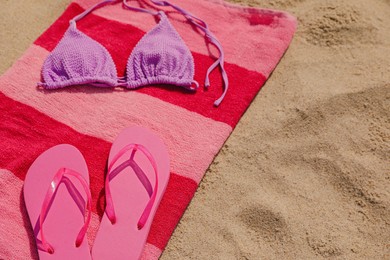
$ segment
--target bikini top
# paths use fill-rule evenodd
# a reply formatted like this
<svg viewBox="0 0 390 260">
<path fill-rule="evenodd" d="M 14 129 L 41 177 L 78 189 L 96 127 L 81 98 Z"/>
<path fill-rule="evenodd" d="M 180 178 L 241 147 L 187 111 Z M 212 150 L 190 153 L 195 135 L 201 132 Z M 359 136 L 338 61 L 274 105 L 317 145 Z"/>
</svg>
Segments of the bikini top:
<svg viewBox="0 0 390 260">
<path fill-rule="evenodd" d="M 133 49 L 127 62 L 125 77 L 118 77 L 115 64 L 108 50 L 102 45 L 77 29 L 76 22 L 94 10 L 109 3 L 117 2 L 117 0 L 104 0 L 88 9 L 70 20 L 70 24 L 62 39 L 48 56 L 43 64 L 42 73 L 43 82 L 37 84 L 47 89 L 55 89 L 75 85 L 88 84 L 99 87 L 115 87 L 119 86 L 132 89 L 153 84 L 169 84 L 183 87 L 190 90 L 195 90 L 200 86 L 194 79 L 194 60 L 190 51 L 178 33 L 169 21 L 164 12 L 160 11 L 156 12 L 141 8 L 131 7 L 123 0 L 123 7 L 131 10 L 148 13 L 159 17 L 159 22 L 155 27 L 143 36 Z M 205 87 L 209 87 L 209 74 L 220 64 L 225 87 L 222 96 L 214 102 L 215 107 L 219 105 L 223 99 L 228 89 L 228 79 L 223 66 L 224 62 L 224 55 L 222 47 L 216 38 L 209 30 L 206 23 L 188 12 L 166 1 L 152 1 L 155 5 L 170 6 L 181 13 L 194 25 L 203 31 L 210 42 L 216 46 L 220 53 L 220 57 L 211 65 L 206 74 Z"/>
</svg>

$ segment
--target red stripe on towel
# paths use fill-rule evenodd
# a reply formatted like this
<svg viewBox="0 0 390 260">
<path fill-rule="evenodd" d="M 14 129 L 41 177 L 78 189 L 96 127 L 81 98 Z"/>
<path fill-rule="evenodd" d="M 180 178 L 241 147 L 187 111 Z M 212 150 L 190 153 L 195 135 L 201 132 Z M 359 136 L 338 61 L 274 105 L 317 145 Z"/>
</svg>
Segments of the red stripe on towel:
<svg viewBox="0 0 390 260">
<path fill-rule="evenodd" d="M 162 250 L 165 248 L 176 226 L 193 196 L 197 188 L 197 183 L 191 179 L 171 173 L 169 182 L 154 219 L 151 228 L 147 241 L 149 243 L 154 245 Z"/>
<path fill-rule="evenodd" d="M 202 87 L 195 93 L 187 91 L 180 87 L 170 86 L 150 86 L 139 89 L 137 91 L 153 96 L 165 101 L 182 107 L 205 116 L 228 124 L 233 127 L 237 124 L 240 118 L 266 80 L 265 76 L 257 72 L 251 71 L 230 63 L 226 63 L 225 67 L 229 77 L 230 85 L 229 90 L 222 104 L 217 108 L 213 106 L 213 102 L 222 94 L 222 80 L 218 68 L 211 74 L 210 79 L 211 86 L 208 91 Z M 110 20 L 101 17 L 93 14 L 90 14 L 83 19 L 79 21 L 77 25 L 79 29 L 106 47 L 112 56 L 117 67 L 119 76 L 123 76 L 128 58 L 133 48 L 145 33 L 133 26 Z M 76 15 L 84 11 L 79 5 L 72 3 L 60 18 L 44 33 L 34 43 L 50 51 L 54 49 L 69 25 L 69 20 Z M 195 78 L 202 86 L 204 81 L 207 69 L 213 62 L 213 58 L 193 52 L 196 73 Z"/>
<path fill-rule="evenodd" d="M 213 105 L 214 101 L 219 98 L 223 91 L 222 84 L 222 79 L 219 68 L 210 75 L 210 85 L 209 89 L 204 89 L 203 84 L 207 69 L 214 61 L 209 57 L 196 53 L 192 53 L 195 61 L 195 80 L 199 82 L 201 86 L 194 95 L 191 93 L 183 95 L 184 91 L 178 87 L 156 87 L 152 86 L 139 89 L 139 91 L 161 99 L 165 101 L 182 107 L 210 118 L 227 124 L 234 128 L 258 92 L 265 82 L 266 78 L 258 72 L 250 71 L 236 65 L 225 63 L 225 68 L 229 78 L 229 89 L 223 101 L 218 108 Z"/>
<path fill-rule="evenodd" d="M 106 165 L 107 156 L 111 146 L 111 143 L 98 138 L 82 134 L 67 126 L 51 118 L 31 107 L 10 99 L 0 92 L 0 112 L 2 110 L 0 124 L 0 168 L 4 168 L 9 170 L 22 180 L 24 180 L 28 169 L 34 160 L 44 151 L 53 146 L 63 143 L 67 143 L 76 146 L 81 152 L 85 158 L 89 169 L 90 177 L 90 183 L 93 201 L 93 205 L 97 205 L 97 200 L 104 184 L 104 172 Z"/>
</svg>

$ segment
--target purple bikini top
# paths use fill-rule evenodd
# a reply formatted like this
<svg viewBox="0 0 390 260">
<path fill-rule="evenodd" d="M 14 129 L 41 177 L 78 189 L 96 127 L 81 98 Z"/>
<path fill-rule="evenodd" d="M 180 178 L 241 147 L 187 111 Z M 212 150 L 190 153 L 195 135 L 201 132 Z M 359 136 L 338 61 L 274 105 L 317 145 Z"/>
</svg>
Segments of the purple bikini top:
<svg viewBox="0 0 390 260">
<path fill-rule="evenodd" d="M 106 0 L 93 6 L 70 20 L 70 24 L 62 39 L 46 59 L 43 65 L 42 72 L 43 83 L 37 83 L 47 89 L 55 89 L 75 85 L 89 84 L 100 87 L 115 87 L 119 86 L 132 89 L 153 84 L 169 84 L 183 87 L 190 90 L 195 90 L 200 86 L 194 79 L 194 60 L 190 51 L 178 33 L 169 21 L 164 12 L 155 12 L 141 8 L 131 7 L 123 0 L 123 6 L 127 9 L 148 13 L 159 17 L 159 22 L 154 28 L 144 35 L 134 48 L 127 62 L 125 77 L 118 77 L 116 67 L 110 54 L 106 48 L 96 41 L 77 29 L 76 22 L 94 10 L 109 3 L 116 2 L 118 0 Z M 209 74 L 220 64 L 225 87 L 223 94 L 214 104 L 218 106 L 224 98 L 228 88 L 228 79 L 223 66 L 224 62 L 224 55 L 222 47 L 216 38 L 209 30 L 206 23 L 184 10 L 166 1 L 151 1 L 155 4 L 161 6 L 170 6 L 181 13 L 194 25 L 201 29 L 209 40 L 216 46 L 220 53 L 220 57 L 211 65 L 206 74 L 205 87 L 209 87 Z"/>
</svg>

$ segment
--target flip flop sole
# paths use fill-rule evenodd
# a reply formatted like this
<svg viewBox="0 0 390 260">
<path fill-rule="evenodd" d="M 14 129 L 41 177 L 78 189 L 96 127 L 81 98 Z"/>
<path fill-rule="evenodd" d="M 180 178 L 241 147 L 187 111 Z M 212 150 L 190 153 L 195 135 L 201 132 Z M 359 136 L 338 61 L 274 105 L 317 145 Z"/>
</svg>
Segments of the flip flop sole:
<svg viewBox="0 0 390 260">
<path fill-rule="evenodd" d="M 80 209 L 64 183 L 61 183 L 58 188 L 43 224 L 45 237 L 54 250 L 53 255 L 38 248 L 39 259 L 43 260 L 48 259 L 91 259 L 89 247 L 86 236 L 80 246 L 76 247 L 75 242 L 80 229 L 84 224 L 84 209 Z M 68 144 L 62 144 L 53 147 L 44 152 L 33 162 L 26 175 L 23 190 L 25 203 L 33 230 L 36 239 L 40 239 L 39 230 L 39 218 L 43 202 L 47 192 L 51 185 L 53 178 L 60 168 L 64 167 L 70 169 L 79 173 L 89 185 L 89 177 L 87 165 L 82 155 L 78 149 Z M 76 189 L 85 201 L 87 201 L 87 197 L 81 184 L 70 176 L 69 178 Z"/>
<path fill-rule="evenodd" d="M 108 163 L 112 161 L 116 154 L 127 145 L 132 144 L 140 144 L 148 150 L 156 162 L 157 166 L 158 180 L 157 195 L 147 222 L 141 230 L 137 229 L 137 223 L 149 200 L 149 195 L 131 167 L 126 168 L 110 181 L 111 194 L 116 216 L 116 223 L 112 224 L 105 213 L 104 213 L 94 244 L 92 251 L 92 255 L 94 260 L 105 259 L 139 259 L 142 253 L 156 211 L 168 183 L 170 172 L 170 167 L 168 151 L 165 145 L 161 139 L 149 130 L 141 127 L 125 128 L 117 137 L 111 148 Z M 155 179 L 154 170 L 148 158 L 141 152 L 136 152 L 134 156 L 134 160 L 148 177 L 151 184 L 155 184 Z M 128 151 L 115 162 L 113 168 L 121 164 L 130 158 L 131 151 Z"/>
</svg>

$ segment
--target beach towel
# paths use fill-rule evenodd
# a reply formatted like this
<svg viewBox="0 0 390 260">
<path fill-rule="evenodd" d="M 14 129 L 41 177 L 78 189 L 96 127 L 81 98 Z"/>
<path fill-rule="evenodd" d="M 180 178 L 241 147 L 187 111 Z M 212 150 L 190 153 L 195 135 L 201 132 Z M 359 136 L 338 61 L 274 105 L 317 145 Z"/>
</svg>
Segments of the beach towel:
<svg viewBox="0 0 390 260">
<path fill-rule="evenodd" d="M 217 36 L 225 50 L 225 68 L 229 78 L 229 89 L 224 100 L 218 108 L 212 104 L 222 93 L 222 78 L 217 70 L 210 75 L 210 86 L 207 90 L 202 86 L 194 93 L 178 87 L 164 85 L 144 87 L 136 90 L 110 89 L 90 86 L 75 86 L 54 90 L 45 90 L 36 86 L 41 79 L 41 70 L 44 60 L 61 39 L 69 24 L 69 20 L 98 1 L 92 0 L 75 0 L 64 12 L 26 51 L 0 79 L 0 259 L 37 259 L 36 247 L 22 195 L 23 182 L 28 168 L 39 154 L 57 144 L 66 143 L 76 146 L 84 155 L 89 169 L 93 206 L 92 219 L 88 232 L 89 242 L 92 246 L 104 208 L 104 180 L 107 158 L 113 140 L 123 128 L 136 125 L 149 128 L 160 136 L 168 147 L 171 161 L 170 178 L 167 189 L 154 219 L 143 254 L 143 259 L 156 259 L 160 256 L 210 164 L 230 134 L 281 58 L 290 43 L 296 28 L 296 18 L 284 12 L 244 7 L 216 0 L 183 1 L 171 1 L 207 22 L 211 31 Z M 119 5 L 110 5 L 95 11 L 77 24 L 79 29 L 99 42 L 110 52 L 117 67 L 119 76 L 123 76 L 128 56 L 135 45 L 147 31 L 156 24 L 150 15 L 123 10 Z M 215 61 L 217 52 L 205 39 L 203 34 L 195 29 L 180 15 L 168 8 L 164 8 L 173 25 L 190 49 L 195 60 L 195 80 L 203 82 L 208 67 Z"/>
</svg>

